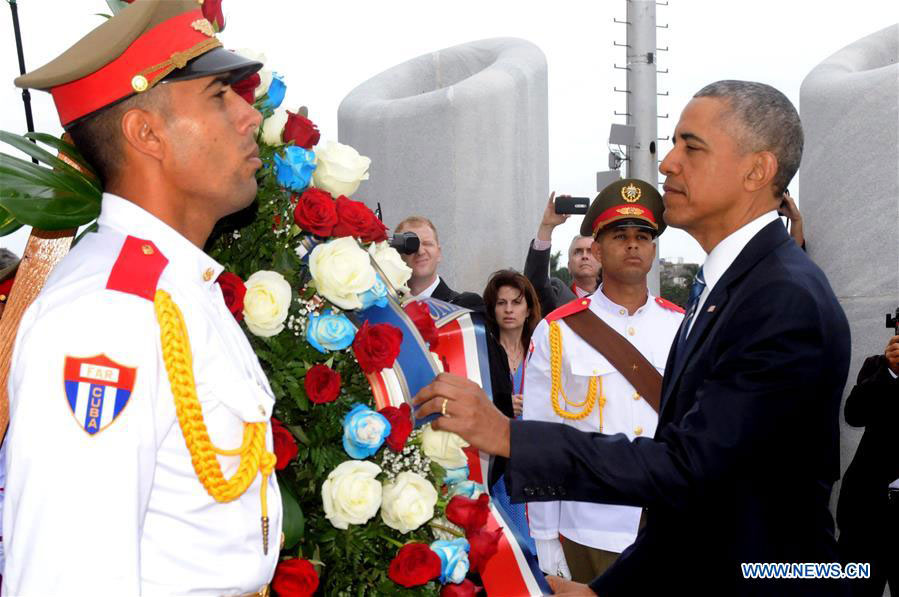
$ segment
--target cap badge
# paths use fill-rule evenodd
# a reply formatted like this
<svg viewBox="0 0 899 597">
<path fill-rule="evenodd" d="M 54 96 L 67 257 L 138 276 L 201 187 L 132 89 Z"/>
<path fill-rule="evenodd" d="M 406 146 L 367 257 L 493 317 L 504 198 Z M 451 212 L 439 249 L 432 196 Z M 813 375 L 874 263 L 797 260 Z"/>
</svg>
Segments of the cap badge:
<svg viewBox="0 0 899 597">
<path fill-rule="evenodd" d="M 141 75 L 135 75 L 131 81 L 131 85 L 134 91 L 138 93 L 142 93 L 148 89 L 149 85 L 148 81 L 145 76 Z"/>
<path fill-rule="evenodd" d="M 209 37 L 214 37 L 215 31 L 211 23 L 207 19 L 203 18 L 192 22 L 191 25 L 192 28 Z"/>
<path fill-rule="evenodd" d="M 633 183 L 629 183 L 629 184 L 621 189 L 620 193 L 622 198 L 626 201 L 630 203 L 636 202 L 641 198 L 642 192 L 640 188 Z"/>
<path fill-rule="evenodd" d="M 645 213 L 640 209 L 636 207 L 621 207 L 616 210 L 620 215 L 629 216 L 641 216 Z"/>
</svg>

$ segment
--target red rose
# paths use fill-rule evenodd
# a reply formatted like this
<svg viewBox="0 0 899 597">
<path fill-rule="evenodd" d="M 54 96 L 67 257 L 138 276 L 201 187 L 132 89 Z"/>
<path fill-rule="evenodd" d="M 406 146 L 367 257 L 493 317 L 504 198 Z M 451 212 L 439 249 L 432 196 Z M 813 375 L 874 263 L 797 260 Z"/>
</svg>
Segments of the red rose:
<svg viewBox="0 0 899 597">
<path fill-rule="evenodd" d="M 276 470 L 283 470 L 295 458 L 298 453 L 298 447 L 295 439 L 291 432 L 278 420 L 272 416 L 271 422 L 274 450 L 276 457 Z"/>
<path fill-rule="evenodd" d="M 288 117 L 282 133 L 282 140 L 286 143 L 293 141 L 295 145 L 303 148 L 309 150 L 319 142 L 320 138 L 320 133 L 316 125 L 310 120 L 301 114 L 296 114 L 287 110 Z"/>
<path fill-rule="evenodd" d="M 500 528 L 489 532 L 485 527 L 468 533 L 467 536 L 470 546 L 469 557 L 470 565 L 470 569 L 478 572 L 478 574 L 483 575 L 484 568 L 492 556 L 497 552 L 498 544 L 502 534 Z"/>
<path fill-rule="evenodd" d="M 388 447 L 395 452 L 401 452 L 412 430 L 411 411 L 410 407 L 407 403 L 403 403 L 400 407 L 389 406 L 377 411 L 387 419 L 391 426 L 391 432 L 389 436 L 386 440 Z"/>
<path fill-rule="evenodd" d="M 479 592 L 480 588 L 471 581 L 465 578 L 462 583 L 456 584 L 451 583 L 443 586 L 440 593 L 440 597 L 474 597 Z"/>
<path fill-rule="evenodd" d="M 464 528 L 468 534 L 480 529 L 485 525 L 489 514 L 489 496 L 486 494 L 481 494 L 477 500 L 458 495 L 453 497 L 448 504 L 445 511 L 446 517 L 451 522 Z"/>
<path fill-rule="evenodd" d="M 382 323 L 370 326 L 366 320 L 357 332 L 352 345 L 354 353 L 364 373 L 376 373 L 383 369 L 392 367 L 399 353 L 402 340 L 402 332 L 394 326 L 386 323 Z"/>
<path fill-rule="evenodd" d="M 341 385 L 341 378 L 340 374 L 324 364 L 317 364 L 308 370 L 305 377 L 304 386 L 307 395 L 312 402 L 318 404 L 326 403 L 334 401 L 338 396 Z"/>
<path fill-rule="evenodd" d="M 202 3 L 202 14 L 213 26 L 216 32 L 219 32 L 223 30 L 225 26 L 225 21 L 222 9 L 222 0 L 204 0 Z"/>
<path fill-rule="evenodd" d="M 271 584 L 273 589 L 282 597 L 308 597 L 314 594 L 319 584 L 319 579 L 314 567 L 308 560 L 293 558 L 282 561 L 278 564 Z"/>
<path fill-rule="evenodd" d="M 231 88 L 247 102 L 252 105 L 254 102 L 254 96 L 256 88 L 261 84 L 261 77 L 257 72 L 231 84 Z"/>
<path fill-rule="evenodd" d="M 224 270 L 215 281 L 219 284 L 227 307 L 237 321 L 243 321 L 243 314 L 244 300 L 246 292 L 246 288 L 242 279 L 238 276 Z"/>
<path fill-rule="evenodd" d="M 364 242 L 380 242 L 387 239 L 386 227 L 364 203 L 351 200 L 341 194 L 336 200 L 336 208 L 339 221 L 332 234 L 337 237 L 351 236 L 360 238 Z"/>
<path fill-rule="evenodd" d="M 424 340 L 429 346 L 432 351 L 435 350 L 439 340 L 438 331 L 427 304 L 421 301 L 415 301 L 405 305 L 404 310 L 413 322 Z"/>
<path fill-rule="evenodd" d="M 441 558 L 425 543 L 410 543 L 403 546 L 389 565 L 388 574 L 391 580 L 407 588 L 424 584 L 439 576 L 441 571 Z"/>
<path fill-rule="evenodd" d="M 297 225 L 304 230 L 320 237 L 330 237 L 338 221 L 338 216 L 335 203 L 330 194 L 319 189 L 311 188 L 303 192 L 296 204 L 294 212 L 294 220 Z"/>
</svg>

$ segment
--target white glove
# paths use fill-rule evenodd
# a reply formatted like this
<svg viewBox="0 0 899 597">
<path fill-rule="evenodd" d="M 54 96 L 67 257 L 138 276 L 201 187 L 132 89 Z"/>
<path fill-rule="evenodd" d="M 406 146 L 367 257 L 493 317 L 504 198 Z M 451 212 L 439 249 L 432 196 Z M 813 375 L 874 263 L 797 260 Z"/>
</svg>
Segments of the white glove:
<svg viewBox="0 0 899 597">
<path fill-rule="evenodd" d="M 535 539 L 538 562 L 542 571 L 547 574 L 559 576 L 569 580 L 571 579 L 571 575 L 563 550 L 560 540 L 558 538 L 549 540 L 539 539 Z"/>
</svg>

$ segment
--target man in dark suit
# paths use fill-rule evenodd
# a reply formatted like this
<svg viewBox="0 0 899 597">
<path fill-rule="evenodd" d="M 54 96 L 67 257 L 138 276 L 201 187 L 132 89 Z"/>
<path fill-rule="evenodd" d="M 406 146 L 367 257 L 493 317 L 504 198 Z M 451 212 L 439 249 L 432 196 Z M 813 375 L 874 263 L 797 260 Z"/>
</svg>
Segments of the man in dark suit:
<svg viewBox="0 0 899 597">
<path fill-rule="evenodd" d="M 822 272 L 790 238 L 775 214 L 786 187 L 799 165 L 803 137 L 798 115 L 786 96 L 764 84 L 723 80 L 699 91 L 684 110 L 674 134 L 674 146 L 659 167 L 665 176 L 665 221 L 692 234 L 709 254 L 665 369 L 659 423 L 653 439 L 587 433 L 553 423 L 507 420 L 488 403 L 475 384 L 444 374 L 419 393 L 420 414 L 443 412 L 435 427 L 457 433 L 482 450 L 510 457 L 506 476 L 512 500 L 541 501 L 563 499 L 644 506 L 645 524 L 635 542 L 608 571 L 587 586 L 549 577 L 557 595 L 843 595 L 848 588 L 837 579 L 752 579 L 741 563 L 838 563 L 828 499 L 839 472 L 838 413 L 849 362 L 849 332 L 847 320 Z M 799 565 L 784 572 L 815 575 Z"/>
<path fill-rule="evenodd" d="M 533 285 L 538 296 L 543 314 L 548 314 L 560 306 L 577 298 L 588 296 L 597 290 L 599 282 L 600 264 L 591 251 L 592 237 L 578 235 L 573 238 L 569 247 L 567 267 L 573 281 L 567 286 L 562 280 L 550 276 L 551 238 L 553 230 L 568 219 L 569 215 L 555 213 L 555 198 L 553 192 L 550 196 L 535 237 L 529 245 L 523 273 Z"/>
<path fill-rule="evenodd" d="M 852 581 L 853 595 L 879 597 L 883 594 L 885 583 L 889 581 L 892 595 L 899 593 L 899 454 L 899 334 L 891 338 L 883 354 L 871 356 L 866 359 L 858 375 L 857 382 L 846 401 L 844 411 L 846 422 L 855 427 L 864 427 L 865 431 L 842 483 L 837 511 L 837 519 L 840 531 L 839 548 L 844 562 L 869 562 L 871 566 L 871 578 Z"/>
<path fill-rule="evenodd" d="M 431 297 L 483 313 L 484 305 L 482 298 L 477 294 L 470 292 L 457 292 L 450 288 L 437 273 L 437 268 L 442 259 L 442 252 L 436 228 L 430 220 L 422 216 L 409 216 L 395 227 L 395 233 L 414 232 L 420 240 L 418 252 L 408 255 L 402 255 L 403 260 L 414 270 L 408 283 L 412 296 Z"/>
</svg>

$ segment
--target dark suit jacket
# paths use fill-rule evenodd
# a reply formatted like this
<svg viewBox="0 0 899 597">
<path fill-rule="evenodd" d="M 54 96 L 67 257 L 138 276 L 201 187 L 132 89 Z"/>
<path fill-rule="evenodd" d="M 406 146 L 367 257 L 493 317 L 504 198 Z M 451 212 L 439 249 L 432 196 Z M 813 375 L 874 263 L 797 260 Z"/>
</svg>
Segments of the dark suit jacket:
<svg viewBox="0 0 899 597">
<path fill-rule="evenodd" d="M 672 348 L 665 371 L 660 418 L 655 439 L 582 433 L 569 426 L 538 422 L 511 422 L 511 460 L 506 472 L 513 501 L 563 499 L 647 506 L 645 526 L 612 568 L 590 585 L 600 595 L 843 595 L 847 587 L 834 580 L 743 580 L 740 562 L 838 562 L 828 501 L 832 485 L 839 475 L 839 407 L 849 363 L 849 330 L 847 320 L 822 272 L 789 237 L 780 221 L 763 228 L 747 245 L 717 283 L 698 316 L 683 351 Z"/>
<path fill-rule="evenodd" d="M 449 287 L 441 277 L 439 282 L 432 294 L 434 298 L 457 305 L 482 313 L 484 312 L 484 306 L 483 299 L 478 294 L 470 292 L 456 292 Z"/>
<path fill-rule="evenodd" d="M 531 241 L 525 262 L 523 274 L 531 283 L 534 287 L 541 307 L 541 313 L 545 316 L 557 308 L 576 299 L 575 293 L 557 278 L 550 278 L 549 272 L 551 249 L 537 250 L 533 248 L 533 243 Z"/>
<path fill-rule="evenodd" d="M 837 511 L 837 518 L 841 533 L 840 544 L 853 552 L 865 545 L 845 545 L 847 541 L 857 544 L 866 544 L 874 549 L 873 537 L 883 534 L 887 503 L 887 485 L 899 477 L 899 382 L 889 374 L 885 357 L 881 354 L 866 359 L 858 375 L 857 382 L 846 401 L 844 412 L 847 423 L 855 427 L 865 427 L 865 431 L 842 483 Z M 897 541 L 896 536 L 889 541 Z"/>
</svg>

